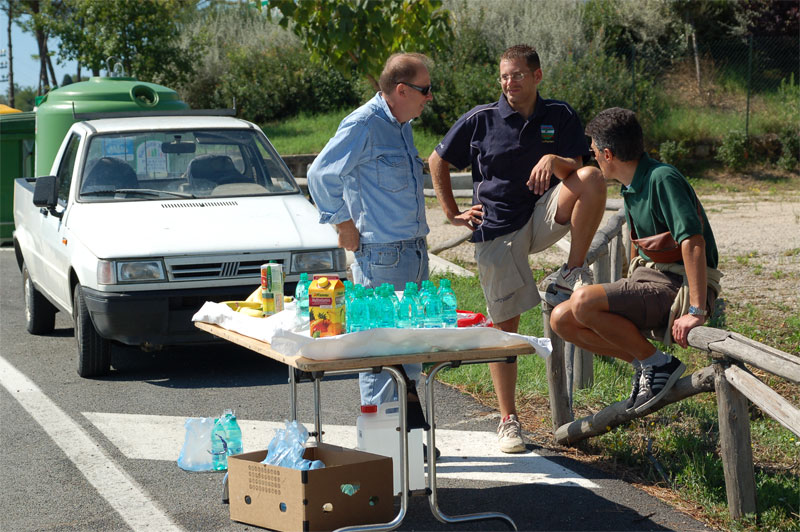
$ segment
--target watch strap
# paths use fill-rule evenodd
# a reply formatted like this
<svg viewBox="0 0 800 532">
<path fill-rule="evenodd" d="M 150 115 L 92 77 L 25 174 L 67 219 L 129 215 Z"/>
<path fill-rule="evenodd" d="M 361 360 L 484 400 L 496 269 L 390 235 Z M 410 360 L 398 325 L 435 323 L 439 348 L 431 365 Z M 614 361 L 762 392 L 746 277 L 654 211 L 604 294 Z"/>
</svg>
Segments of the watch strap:
<svg viewBox="0 0 800 532">
<path fill-rule="evenodd" d="M 701 316 L 705 317 L 707 313 L 706 314 L 706 310 L 693 305 L 689 307 L 688 313 L 691 315 L 697 316 Z"/>
</svg>

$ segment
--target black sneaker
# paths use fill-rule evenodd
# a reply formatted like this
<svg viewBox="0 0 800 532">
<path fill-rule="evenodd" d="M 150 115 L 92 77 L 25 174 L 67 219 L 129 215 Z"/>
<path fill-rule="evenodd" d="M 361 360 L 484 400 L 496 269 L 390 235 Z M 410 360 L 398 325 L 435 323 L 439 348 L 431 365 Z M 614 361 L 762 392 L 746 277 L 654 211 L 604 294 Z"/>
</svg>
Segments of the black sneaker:
<svg viewBox="0 0 800 532">
<path fill-rule="evenodd" d="M 678 359 L 671 356 L 668 362 L 659 366 L 649 366 L 643 367 L 639 385 L 639 392 L 634 404 L 635 413 L 642 413 L 659 401 L 681 376 L 685 370 L 685 365 Z"/>
<path fill-rule="evenodd" d="M 630 411 L 634 409 L 635 402 L 639 392 L 639 382 L 641 378 L 642 372 L 642 367 L 640 366 L 635 368 L 635 372 L 632 378 L 632 387 L 630 395 L 625 404 L 626 411 Z"/>
</svg>

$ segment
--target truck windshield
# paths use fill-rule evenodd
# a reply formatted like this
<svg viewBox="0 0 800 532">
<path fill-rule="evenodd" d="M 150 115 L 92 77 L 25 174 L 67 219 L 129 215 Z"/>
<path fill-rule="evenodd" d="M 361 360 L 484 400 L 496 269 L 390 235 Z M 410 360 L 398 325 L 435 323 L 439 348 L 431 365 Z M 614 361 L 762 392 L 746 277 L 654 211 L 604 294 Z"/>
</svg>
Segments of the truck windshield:
<svg viewBox="0 0 800 532">
<path fill-rule="evenodd" d="M 220 129 L 216 130 L 183 130 L 128 132 L 94 136 L 91 140 L 82 176 L 79 198 L 85 201 L 135 201 L 171 198 L 195 198 L 298 193 L 297 184 L 273 147 L 261 133 L 253 130 Z"/>
</svg>

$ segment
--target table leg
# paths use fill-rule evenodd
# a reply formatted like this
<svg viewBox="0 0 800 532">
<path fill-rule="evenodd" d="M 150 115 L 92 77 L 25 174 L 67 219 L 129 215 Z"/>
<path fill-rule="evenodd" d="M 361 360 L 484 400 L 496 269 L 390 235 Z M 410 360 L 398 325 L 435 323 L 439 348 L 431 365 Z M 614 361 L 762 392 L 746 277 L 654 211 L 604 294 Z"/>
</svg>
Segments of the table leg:
<svg viewBox="0 0 800 532">
<path fill-rule="evenodd" d="M 295 369 L 288 365 L 289 379 L 289 384 L 290 392 L 289 396 L 290 406 L 290 421 L 297 421 L 297 384 L 296 380 Z"/>
<path fill-rule="evenodd" d="M 363 525 L 344 527 L 336 530 L 335 532 L 381 532 L 394 530 L 401 525 L 407 513 L 410 498 L 408 463 L 408 434 L 407 411 L 408 407 L 407 400 L 407 388 L 404 377 L 395 367 L 386 366 L 382 369 L 389 372 L 395 382 L 398 396 L 399 408 L 400 431 L 402 436 L 402 449 L 400 455 L 401 492 L 400 509 L 398 513 L 391 522 L 383 524 Z"/>
<path fill-rule="evenodd" d="M 436 374 L 443 368 L 452 366 L 452 362 L 444 362 L 433 367 L 427 376 L 425 389 L 426 397 L 426 415 L 430 428 L 427 437 L 427 476 L 429 492 L 429 506 L 434 517 L 441 522 L 451 524 L 478 520 L 499 519 L 508 523 L 515 532 L 517 529 L 516 525 L 509 515 L 497 512 L 489 512 L 477 513 L 454 516 L 449 516 L 440 511 L 438 506 L 436 480 L 435 439 L 434 394 L 434 382 Z"/>
</svg>

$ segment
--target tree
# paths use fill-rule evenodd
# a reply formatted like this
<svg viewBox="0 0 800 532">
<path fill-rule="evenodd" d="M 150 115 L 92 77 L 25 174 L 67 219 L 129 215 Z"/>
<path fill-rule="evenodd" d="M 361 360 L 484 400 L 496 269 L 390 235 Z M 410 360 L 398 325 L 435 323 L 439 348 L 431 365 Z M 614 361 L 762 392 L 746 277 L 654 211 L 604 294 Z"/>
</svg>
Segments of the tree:
<svg viewBox="0 0 800 532">
<path fill-rule="evenodd" d="M 5 14 L 7 18 L 8 59 L 9 76 L 8 80 L 9 84 L 8 99 L 9 105 L 14 108 L 15 105 L 15 88 L 14 81 L 13 58 L 12 31 L 12 25 L 14 20 L 17 15 L 16 2 L 15 0 L 5 0 L 0 8 Z"/>
<path fill-rule="evenodd" d="M 429 53 L 447 44 L 452 37 L 449 12 L 441 8 L 442 0 L 307 0 L 299 2 L 292 0 L 270 0 L 267 6 L 267 16 L 277 19 L 283 27 L 290 27 L 303 41 L 312 58 L 349 76 L 354 70 L 367 78 L 374 88 L 378 89 L 377 79 L 386 60 L 392 53 L 406 51 Z"/>
<path fill-rule="evenodd" d="M 48 49 L 48 42 L 49 36 L 48 21 L 55 16 L 60 7 L 60 0 L 11 0 L 16 6 L 15 10 L 21 15 L 27 15 L 26 19 L 20 19 L 19 24 L 21 28 L 33 34 L 36 39 L 39 53 L 40 69 L 38 88 L 38 95 L 46 93 L 52 88 L 59 87 L 51 59 L 51 54 Z"/>
<path fill-rule="evenodd" d="M 180 46 L 179 41 L 182 25 L 196 8 L 197 0 L 143 0 L 132 2 L 128 0 L 64 0 L 58 16 L 50 18 L 47 26 L 52 35 L 60 39 L 59 57 L 66 60 L 74 59 L 91 70 L 94 76 L 98 76 L 102 67 L 113 68 L 105 62 L 112 57 L 119 61 L 126 74 L 145 80 L 173 83 L 185 79 L 192 70 L 192 64 L 200 54 L 201 46 Z"/>
</svg>

